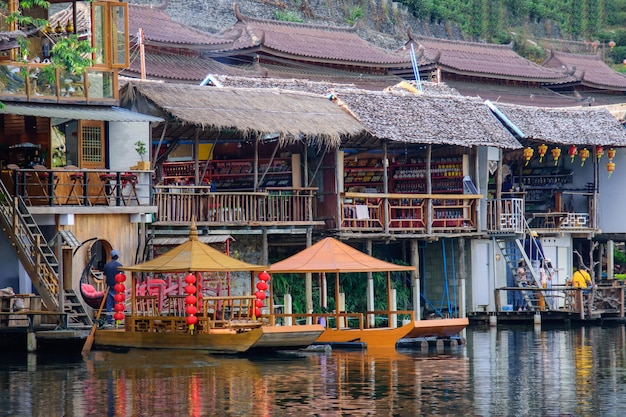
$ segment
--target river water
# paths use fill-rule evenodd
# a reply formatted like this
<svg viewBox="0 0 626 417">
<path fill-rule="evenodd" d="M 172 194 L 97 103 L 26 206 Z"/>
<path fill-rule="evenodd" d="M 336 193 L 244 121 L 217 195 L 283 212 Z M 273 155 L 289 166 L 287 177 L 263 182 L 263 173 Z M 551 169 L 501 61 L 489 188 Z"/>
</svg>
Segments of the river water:
<svg viewBox="0 0 626 417">
<path fill-rule="evenodd" d="M 287 352 L 273 355 L 253 355 L 245 357 L 215 356 L 185 351 L 132 351 L 125 353 L 93 351 L 88 358 L 44 355 L 4 354 L 0 364 L 0 416 L 64 417 L 81 416 L 261 416 L 505 416 L 626 416 L 626 333 L 623 326 L 546 330 L 535 328 L 470 328 L 465 331 L 466 344 L 454 347 L 376 351 Z"/>
</svg>

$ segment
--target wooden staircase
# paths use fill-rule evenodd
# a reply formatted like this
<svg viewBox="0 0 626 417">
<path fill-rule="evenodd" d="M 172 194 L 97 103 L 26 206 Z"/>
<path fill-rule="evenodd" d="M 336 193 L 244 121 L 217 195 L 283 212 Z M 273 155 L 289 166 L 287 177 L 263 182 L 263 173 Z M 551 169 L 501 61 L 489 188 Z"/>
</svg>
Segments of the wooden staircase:
<svg viewBox="0 0 626 417">
<path fill-rule="evenodd" d="M 63 290 L 60 284 L 59 275 L 59 263 L 56 255 L 48 243 L 28 208 L 21 197 L 12 197 L 8 192 L 4 184 L 0 180 L 0 226 L 14 248 L 21 263 L 42 300 L 44 310 L 65 313 L 67 318 L 60 326 L 77 327 L 92 326 L 93 322 L 81 298 L 72 290 Z"/>
</svg>

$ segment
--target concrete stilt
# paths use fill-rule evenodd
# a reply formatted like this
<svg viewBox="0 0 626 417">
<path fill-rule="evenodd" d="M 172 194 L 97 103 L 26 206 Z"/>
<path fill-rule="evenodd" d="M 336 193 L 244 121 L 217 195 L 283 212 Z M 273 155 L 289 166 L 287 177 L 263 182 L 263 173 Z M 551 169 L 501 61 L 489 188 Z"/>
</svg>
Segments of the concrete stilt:
<svg viewBox="0 0 626 417">
<path fill-rule="evenodd" d="M 536 313 L 535 315 L 534 313 L 533 321 L 535 325 L 539 324 L 540 326 L 541 322 L 541 315 L 540 313 Z"/>
<path fill-rule="evenodd" d="M 27 352 L 32 353 L 32 352 L 36 352 L 37 348 L 37 343 L 36 336 L 35 332 L 31 331 L 28 331 L 26 337 L 26 342 Z"/>
<path fill-rule="evenodd" d="M 494 314 L 489 316 L 489 325 L 492 326 L 497 326 L 497 316 Z"/>
</svg>

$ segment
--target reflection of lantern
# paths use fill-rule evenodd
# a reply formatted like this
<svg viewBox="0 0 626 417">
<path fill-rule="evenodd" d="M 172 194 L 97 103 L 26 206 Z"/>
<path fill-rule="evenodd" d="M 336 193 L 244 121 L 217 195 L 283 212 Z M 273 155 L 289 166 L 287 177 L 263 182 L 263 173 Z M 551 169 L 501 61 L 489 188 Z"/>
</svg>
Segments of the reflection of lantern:
<svg viewBox="0 0 626 417">
<path fill-rule="evenodd" d="M 578 152 L 576 145 L 570 145 L 569 150 L 568 152 L 571 159 L 571 163 L 573 163 L 574 159 Z"/>
<path fill-rule="evenodd" d="M 611 148 L 607 151 L 607 154 L 609 161 L 612 161 L 616 154 L 616 153 L 615 149 Z"/>
<path fill-rule="evenodd" d="M 615 163 L 610 161 L 606 165 L 608 173 L 608 176 L 610 179 L 611 175 L 615 169 Z"/>
<path fill-rule="evenodd" d="M 556 147 L 551 150 L 551 151 L 554 161 L 554 166 L 558 165 L 558 163 L 561 153 L 561 149 L 558 147 Z"/>
<path fill-rule="evenodd" d="M 597 146 L 596 149 L 596 156 L 598 160 L 599 161 L 604 154 L 604 150 L 602 146 Z"/>
<path fill-rule="evenodd" d="M 539 162 L 541 163 L 547 151 L 548 147 L 547 145 L 543 144 L 538 147 L 538 152 L 540 157 Z"/>
<path fill-rule="evenodd" d="M 584 166 L 584 164 L 586 160 L 589 156 L 590 152 L 587 148 L 583 148 L 580 152 L 581 160 L 581 166 Z"/>
<path fill-rule="evenodd" d="M 523 152 L 524 156 L 526 162 L 525 165 L 528 165 L 528 163 L 532 157 L 534 152 L 534 151 L 532 148 L 528 147 L 526 148 L 525 148 Z"/>
</svg>

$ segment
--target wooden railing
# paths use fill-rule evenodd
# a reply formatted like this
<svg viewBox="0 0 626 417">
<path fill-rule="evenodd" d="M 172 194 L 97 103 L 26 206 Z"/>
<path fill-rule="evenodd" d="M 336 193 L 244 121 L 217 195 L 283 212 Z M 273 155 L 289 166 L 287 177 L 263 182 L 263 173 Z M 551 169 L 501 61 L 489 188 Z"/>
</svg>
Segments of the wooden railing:
<svg viewBox="0 0 626 417">
<path fill-rule="evenodd" d="M 487 222 L 486 226 L 488 231 L 492 232 L 515 233 L 523 233 L 525 216 L 524 207 L 524 198 L 511 198 L 509 199 L 492 199 L 487 201 Z"/>
<path fill-rule="evenodd" d="M 115 206 L 149 205 L 151 200 L 150 191 L 151 171 L 139 171 L 135 170 L 121 171 L 114 171 L 102 169 L 58 168 L 53 169 L 41 168 L 20 169 L 9 165 L 10 169 L 2 170 L 2 180 L 13 196 L 21 197 L 27 206 L 63 206 L 67 205 L 84 206 L 106 205 Z"/>
<path fill-rule="evenodd" d="M 342 194 L 341 201 L 341 217 L 340 227 L 341 231 L 376 232 L 406 232 L 429 233 L 441 231 L 449 231 L 470 232 L 478 230 L 477 217 L 477 202 L 483 195 L 441 194 L 386 194 L 354 193 L 350 192 Z"/>
<path fill-rule="evenodd" d="M 194 218 L 196 222 L 212 224 L 236 224 L 240 225 L 269 224 L 296 224 L 301 223 L 314 224 L 312 207 L 315 188 L 269 188 L 262 192 L 211 192 L 210 186 L 182 186 L 160 185 L 155 187 L 155 201 L 158 211 L 155 223 L 188 223 Z"/>
<path fill-rule="evenodd" d="M 63 70 L 56 68 L 53 80 L 48 80 L 42 71 L 43 67 L 51 64 L 10 62 L 0 65 L 0 99 L 7 100 L 61 103 L 59 102 L 83 104 L 88 103 L 117 105 L 118 94 L 117 89 L 117 75 L 115 71 L 99 68 L 88 68 L 86 73 L 81 75 L 70 74 Z"/>
</svg>

